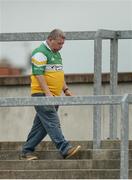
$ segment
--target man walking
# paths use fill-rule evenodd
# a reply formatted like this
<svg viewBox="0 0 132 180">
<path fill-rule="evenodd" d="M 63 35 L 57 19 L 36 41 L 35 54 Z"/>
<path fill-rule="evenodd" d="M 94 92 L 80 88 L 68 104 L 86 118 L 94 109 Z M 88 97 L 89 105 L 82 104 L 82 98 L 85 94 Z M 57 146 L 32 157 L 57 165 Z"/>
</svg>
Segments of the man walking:
<svg viewBox="0 0 132 180">
<path fill-rule="evenodd" d="M 64 79 L 64 76 L 62 60 L 59 50 L 62 48 L 65 40 L 65 36 L 64 32 L 58 29 L 54 29 L 49 35 L 45 42 L 44 42 L 37 48 L 33 51 L 32 56 L 32 64 L 31 87 L 31 93 L 33 97 L 56 96 L 60 96 L 63 91 L 66 96 L 71 96 L 72 94 L 67 85 Z M 57 112 L 59 106 L 35 106 L 36 113 L 33 124 L 32 128 L 27 138 L 27 140 L 22 149 L 21 159 L 34 160 L 39 159 L 35 154 L 34 156 L 35 147 L 41 142 L 44 137 L 48 134 L 63 157 L 64 158 L 69 158 L 77 153 L 80 148 L 80 145 L 73 147 L 65 138 L 62 132 L 60 125 L 60 121 Z"/>
</svg>

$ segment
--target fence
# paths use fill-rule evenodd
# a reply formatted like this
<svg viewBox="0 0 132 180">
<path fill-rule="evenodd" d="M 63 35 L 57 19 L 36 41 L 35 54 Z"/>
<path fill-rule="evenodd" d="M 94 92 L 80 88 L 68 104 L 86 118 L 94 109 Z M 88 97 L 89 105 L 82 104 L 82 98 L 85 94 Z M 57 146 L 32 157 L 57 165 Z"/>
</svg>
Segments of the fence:
<svg viewBox="0 0 132 180">
<path fill-rule="evenodd" d="M 132 95 L 127 94 L 123 96 L 118 96 L 116 91 L 117 87 L 117 78 L 118 70 L 117 72 L 118 52 L 118 39 L 132 39 L 132 31 L 117 31 L 101 30 L 96 31 L 98 32 L 93 31 L 89 32 L 90 31 L 82 32 L 66 32 L 66 40 L 94 40 L 94 96 L 70 97 L 53 97 L 55 98 L 45 97 L 44 101 L 43 98 L 13 98 L 0 98 L 0 107 L 9 106 L 22 106 L 45 105 L 57 105 L 55 104 L 62 105 L 94 105 L 93 118 L 93 148 L 96 149 L 100 148 L 101 134 L 101 105 L 110 105 L 110 138 L 115 139 L 117 135 L 117 110 L 116 105 L 121 105 L 121 150 L 120 177 L 123 179 L 128 177 L 128 120 L 129 106 L 132 102 Z M 106 96 L 101 96 L 101 77 L 102 71 L 101 73 L 102 63 L 102 39 L 106 39 L 110 40 L 110 45 L 111 43 L 110 50 L 110 95 Z M 46 39 L 49 33 L 45 32 L 46 33 L 0 33 L 0 42 L 11 41 L 41 41 Z"/>
<path fill-rule="evenodd" d="M 47 97 L 39 98 L 41 97 L 21 98 L 0 98 L 0 107 L 5 107 L 10 106 L 8 107 L 19 106 L 25 106 L 44 105 L 120 105 L 121 107 L 121 148 L 120 152 L 121 156 L 120 169 L 120 175 L 121 179 L 128 178 L 128 138 L 129 130 L 128 126 L 129 120 L 128 113 L 129 115 L 129 104 L 132 104 L 132 95 L 128 94 L 127 94 L 123 96 L 114 95 L 102 96 L 97 95 L 95 96 L 87 96 L 67 97 Z"/>
</svg>

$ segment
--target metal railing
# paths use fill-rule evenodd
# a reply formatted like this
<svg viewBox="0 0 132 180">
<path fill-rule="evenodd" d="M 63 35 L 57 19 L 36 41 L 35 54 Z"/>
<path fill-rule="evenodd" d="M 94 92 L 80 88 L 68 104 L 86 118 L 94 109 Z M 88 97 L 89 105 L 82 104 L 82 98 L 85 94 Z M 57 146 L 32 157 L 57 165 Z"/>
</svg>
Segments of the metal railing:
<svg viewBox="0 0 132 180">
<path fill-rule="evenodd" d="M 66 40 L 94 40 L 94 95 L 101 95 L 101 81 L 102 83 L 101 77 L 102 71 L 101 73 L 102 67 L 102 41 L 105 40 L 110 40 L 110 94 L 112 95 L 116 95 L 117 93 L 117 78 L 118 70 L 117 72 L 118 56 L 118 39 L 132 39 L 132 32 L 131 30 L 127 31 L 122 31 L 102 30 L 97 30 L 99 31 L 95 31 L 69 32 L 65 32 L 66 34 Z M 23 41 L 41 41 L 46 39 L 49 33 L 50 32 L 30 32 L 28 33 L 0 33 L 0 42 Z M 94 106 L 93 119 L 94 123 L 93 124 L 93 141 L 94 147 L 95 149 L 100 148 L 101 136 L 101 107 L 97 105 Z M 110 131 L 109 138 L 112 139 L 116 139 L 117 137 L 117 109 L 114 105 L 110 105 L 110 118 L 109 133 Z"/>
<path fill-rule="evenodd" d="M 102 79 L 101 81 L 102 71 L 102 40 L 105 39 L 109 39 L 110 41 L 110 94 L 112 95 L 116 95 L 117 93 L 118 70 L 118 39 L 132 39 L 132 31 L 119 31 L 103 30 L 99 30 L 95 33 L 94 46 L 94 95 L 101 95 L 101 87 Z M 101 107 L 97 105 L 94 106 L 93 119 L 94 120 L 93 127 L 93 140 L 94 148 L 100 148 L 101 136 Z M 112 139 L 116 139 L 117 137 L 117 107 L 114 105 L 110 105 L 109 114 L 110 118 L 109 129 L 109 138 Z"/>
<path fill-rule="evenodd" d="M 45 97 L 43 102 L 43 98 L 13 98 L 0 98 L 0 107 L 9 106 L 22 106 L 45 105 L 56 105 L 54 104 L 63 105 L 94 105 L 93 118 L 93 148 L 96 149 L 100 148 L 101 136 L 101 105 L 110 105 L 110 124 L 109 128 L 110 134 L 110 139 L 116 139 L 117 135 L 117 105 L 121 105 L 121 152 L 120 177 L 123 179 L 128 178 L 128 111 L 129 113 L 128 107 L 132 102 L 132 95 L 128 95 L 122 96 L 117 95 L 117 78 L 118 70 L 117 72 L 118 56 L 118 39 L 132 39 L 132 31 L 121 31 L 102 30 L 94 31 L 72 32 L 66 32 L 66 40 L 94 40 L 94 96 L 66 97 L 53 97 L 55 98 Z M 102 72 L 101 73 L 102 67 L 102 40 L 110 40 L 110 95 L 105 96 L 101 96 L 101 82 L 102 82 L 101 78 Z M 41 41 L 46 39 L 49 33 L 47 32 L 40 32 L 36 33 L 0 33 L 0 42 L 23 41 Z"/>
<path fill-rule="evenodd" d="M 97 106 L 106 105 L 120 105 L 121 107 L 121 137 L 120 156 L 120 178 L 123 179 L 128 179 L 128 169 L 129 171 L 128 164 L 128 140 L 129 130 L 128 126 L 129 120 L 129 104 L 132 104 L 132 95 L 125 94 L 124 96 L 112 95 L 103 96 L 99 95 L 89 96 L 83 96 L 63 97 L 32 97 L 4 98 L 1 97 L 0 100 L 0 107 L 6 107 L 25 106 L 30 106 L 39 105 L 37 106 L 44 105 L 59 105 L 63 106 L 70 105 L 99 105 Z"/>
</svg>

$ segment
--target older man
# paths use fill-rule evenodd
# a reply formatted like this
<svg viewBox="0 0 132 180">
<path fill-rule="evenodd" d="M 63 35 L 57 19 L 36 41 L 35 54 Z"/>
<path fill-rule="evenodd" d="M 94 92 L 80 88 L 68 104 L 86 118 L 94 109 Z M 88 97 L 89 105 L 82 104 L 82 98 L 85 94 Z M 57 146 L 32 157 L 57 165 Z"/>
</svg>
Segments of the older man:
<svg viewBox="0 0 132 180">
<path fill-rule="evenodd" d="M 66 96 L 71 96 L 72 94 L 67 85 L 64 79 L 64 74 L 62 60 L 59 50 L 62 48 L 65 40 L 65 36 L 64 32 L 58 29 L 53 29 L 55 30 L 51 31 L 46 41 L 33 51 L 32 56 L 32 64 L 31 87 L 31 93 L 33 97 L 56 96 L 60 96 L 63 91 Z M 80 145 L 73 147 L 64 137 L 60 125 L 60 121 L 57 112 L 59 106 L 35 106 L 36 114 L 32 128 L 28 136 L 27 140 L 22 149 L 21 159 L 34 160 L 39 159 L 35 154 L 34 156 L 35 147 L 41 142 L 44 137 L 48 134 L 63 157 L 64 158 L 69 158 L 78 152 Z"/>
</svg>

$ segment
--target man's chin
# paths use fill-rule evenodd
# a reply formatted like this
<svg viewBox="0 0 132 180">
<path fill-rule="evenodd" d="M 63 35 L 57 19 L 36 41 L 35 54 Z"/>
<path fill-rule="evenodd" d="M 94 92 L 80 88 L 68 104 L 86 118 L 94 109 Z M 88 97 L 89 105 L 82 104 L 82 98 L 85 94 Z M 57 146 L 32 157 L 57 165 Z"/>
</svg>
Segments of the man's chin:
<svg viewBox="0 0 132 180">
<path fill-rule="evenodd" d="M 58 52 L 60 50 L 54 49 L 53 52 Z"/>
</svg>

